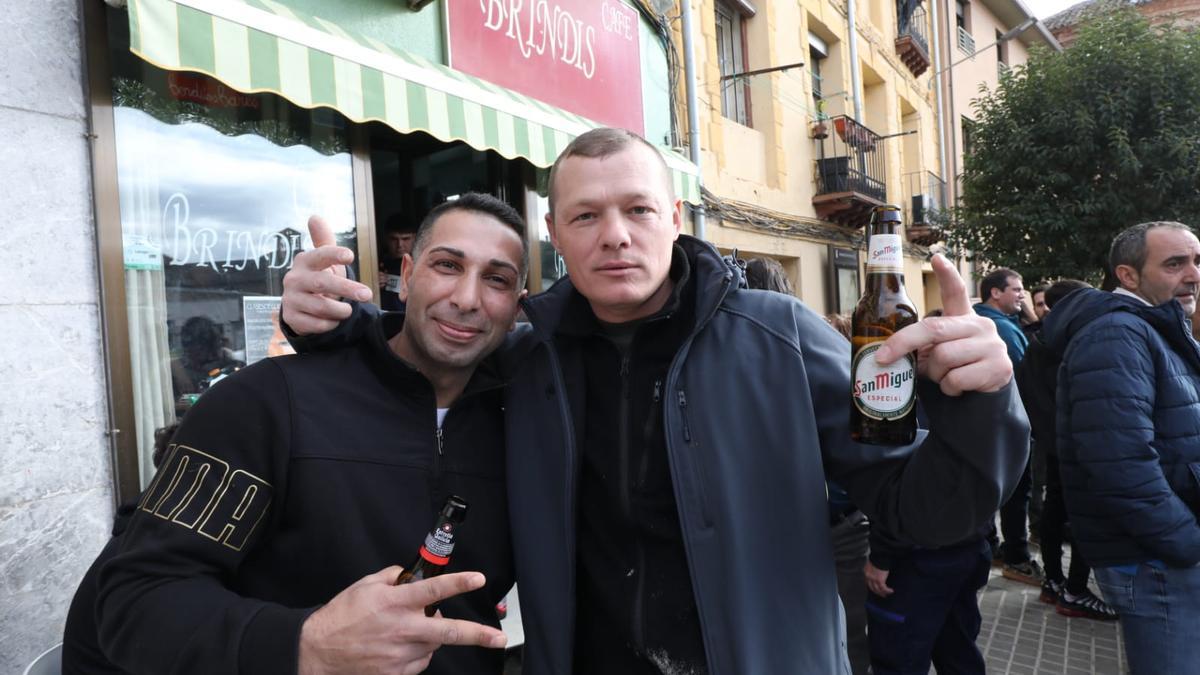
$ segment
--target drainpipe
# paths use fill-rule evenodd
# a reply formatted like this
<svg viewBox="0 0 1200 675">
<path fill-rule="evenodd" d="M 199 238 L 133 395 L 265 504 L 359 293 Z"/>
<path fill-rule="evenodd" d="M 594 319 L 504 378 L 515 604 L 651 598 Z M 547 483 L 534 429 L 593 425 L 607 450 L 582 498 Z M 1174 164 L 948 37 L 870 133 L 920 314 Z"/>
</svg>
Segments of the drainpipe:
<svg viewBox="0 0 1200 675">
<path fill-rule="evenodd" d="M 691 4 L 691 0 L 681 0 L 681 30 L 683 42 L 689 154 L 690 161 L 696 166 L 698 183 L 702 186 L 700 137 L 699 132 L 698 110 Z M 702 195 L 699 204 L 693 207 L 694 236 L 702 241 L 706 238 L 705 227 L 705 209 Z"/>
<path fill-rule="evenodd" d="M 939 171 L 942 181 L 948 181 L 947 170 L 947 155 L 943 99 L 941 80 L 941 51 L 938 8 L 941 0 L 930 0 L 932 15 L 933 65 L 934 71 L 932 84 L 935 86 L 937 110 L 936 119 L 939 144 Z M 941 200 L 946 201 L 949 195 L 944 192 Z M 940 204 L 942 208 L 948 204 Z"/>
<path fill-rule="evenodd" d="M 856 0 L 847 0 L 849 43 L 851 66 L 851 84 L 853 96 L 853 105 L 855 121 L 863 123 L 860 64 L 858 59 L 856 17 Z"/>
<path fill-rule="evenodd" d="M 956 127 L 957 121 L 954 91 L 954 75 L 952 66 L 945 73 L 947 79 L 948 91 L 950 152 L 948 163 L 949 171 L 945 179 L 949 186 L 953 205 L 957 206 L 959 199 L 957 178 L 958 160 L 958 149 Z M 948 61 L 953 62 L 953 55 L 957 38 L 957 33 L 951 30 L 950 15 L 947 10 L 945 19 L 946 25 Z"/>
</svg>

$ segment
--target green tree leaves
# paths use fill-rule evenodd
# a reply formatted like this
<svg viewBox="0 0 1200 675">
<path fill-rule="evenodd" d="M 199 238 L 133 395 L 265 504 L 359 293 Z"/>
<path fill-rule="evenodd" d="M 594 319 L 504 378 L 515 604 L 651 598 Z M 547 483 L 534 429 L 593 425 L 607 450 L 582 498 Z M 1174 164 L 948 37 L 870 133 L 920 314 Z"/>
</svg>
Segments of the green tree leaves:
<svg viewBox="0 0 1200 675">
<path fill-rule="evenodd" d="M 1176 220 L 1200 226 L 1200 35 L 1169 26 L 1152 27 L 1133 10 L 1121 10 L 1082 26 L 1074 45 L 1060 54 L 1040 49 L 976 102 L 972 153 L 966 157 L 961 200 L 950 235 L 951 244 L 968 249 L 980 260 L 1020 270 L 1029 283 L 1042 279 L 1072 277 L 1098 280 L 1103 276 L 1111 237 L 1127 226 L 1151 220 Z"/>
</svg>

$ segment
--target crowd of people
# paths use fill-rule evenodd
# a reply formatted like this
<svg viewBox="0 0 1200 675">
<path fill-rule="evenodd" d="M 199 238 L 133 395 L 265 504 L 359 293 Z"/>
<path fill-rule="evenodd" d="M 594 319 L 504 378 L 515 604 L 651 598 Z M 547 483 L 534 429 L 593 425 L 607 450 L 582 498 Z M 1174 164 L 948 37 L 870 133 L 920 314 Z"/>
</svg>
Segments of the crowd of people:
<svg viewBox="0 0 1200 675">
<path fill-rule="evenodd" d="M 976 306 L 953 264 L 934 256 L 942 311 L 894 333 L 874 356 L 882 366 L 917 351 L 920 432 L 908 447 L 856 444 L 849 434 L 850 347 L 844 335 L 790 294 L 786 275 L 767 261 L 738 262 L 682 232 L 682 212 L 661 154 L 630 131 L 598 128 L 573 140 L 549 171 L 547 230 L 569 273 L 544 293 L 527 298 L 528 245 L 521 215 L 493 196 L 471 193 L 433 209 L 399 253 L 396 312 L 366 304 L 372 290 L 345 277 L 350 251 L 336 246 L 320 219 L 311 222 L 316 248 L 298 256 L 285 281 L 282 318 L 299 355 L 261 360 L 212 386 L 181 421 L 151 483 L 81 586 L 65 639 L 64 672 L 500 673 L 504 640 L 494 608 L 515 580 L 520 582 L 525 673 L 739 674 L 825 673 L 982 673 L 977 596 L 995 559 L 1008 577 L 1037 584 L 1064 615 L 1120 620 L 1134 675 L 1184 673 L 1200 661 L 1200 642 L 1187 637 L 1200 600 L 1200 349 L 1188 330 L 1200 276 L 1200 241 L 1179 223 L 1152 223 L 1128 229 L 1113 243 L 1114 293 L 1060 280 L 1027 302 L 1019 274 L 999 269 L 984 278 Z M 393 582 L 450 493 L 471 503 L 447 574 L 397 587 Z M 1047 492 L 1038 524 L 1046 573 L 1031 556 L 1027 527 L 1034 483 Z M 1070 574 L 1062 576 L 1062 541 L 1071 541 Z M 1088 562 L 1105 599 L 1088 591 Z M 1042 313 L 1020 320 L 1024 305 Z"/>
</svg>

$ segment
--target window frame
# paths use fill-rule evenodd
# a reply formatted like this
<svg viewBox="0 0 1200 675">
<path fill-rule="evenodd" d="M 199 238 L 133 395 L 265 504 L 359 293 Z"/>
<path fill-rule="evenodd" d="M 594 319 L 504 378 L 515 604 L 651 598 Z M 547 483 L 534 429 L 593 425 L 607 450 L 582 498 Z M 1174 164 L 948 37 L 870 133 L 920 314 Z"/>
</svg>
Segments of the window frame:
<svg viewBox="0 0 1200 675">
<path fill-rule="evenodd" d="M 828 59 L 828 46 L 821 38 L 810 31 L 808 35 L 808 41 L 809 69 L 811 77 L 812 96 L 814 104 L 819 112 L 821 103 L 824 99 L 824 79 L 822 73 L 822 62 Z"/>
<path fill-rule="evenodd" d="M 108 429 L 106 433 L 113 472 L 114 504 L 119 505 L 136 499 L 142 492 L 135 418 L 134 389 L 123 254 L 123 239 L 117 166 L 117 146 L 108 33 L 108 4 L 95 2 L 84 2 L 82 20 L 88 91 L 89 131 L 93 210 L 100 295 L 100 325 L 107 394 Z M 378 255 L 374 239 L 374 209 L 371 191 L 370 160 L 366 137 L 360 124 L 350 128 L 351 175 L 362 281 L 375 290 Z"/>
<path fill-rule="evenodd" d="M 717 0 L 714 4 L 715 27 L 718 68 L 722 79 L 719 80 L 722 116 L 744 126 L 753 127 L 750 86 L 746 78 L 727 80 L 723 79 L 729 75 L 745 72 L 748 59 L 746 21 L 747 15 L 740 5 L 732 5 L 724 0 Z M 731 58 L 732 64 L 725 57 L 727 50 Z M 730 36 L 723 41 L 723 35 Z"/>
</svg>

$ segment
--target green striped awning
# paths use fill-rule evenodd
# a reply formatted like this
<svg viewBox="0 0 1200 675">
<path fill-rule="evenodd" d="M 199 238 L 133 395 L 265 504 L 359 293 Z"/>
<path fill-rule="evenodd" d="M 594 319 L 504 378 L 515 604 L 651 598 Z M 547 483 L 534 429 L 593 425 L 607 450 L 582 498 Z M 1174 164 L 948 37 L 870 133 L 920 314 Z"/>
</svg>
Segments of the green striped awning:
<svg viewBox="0 0 1200 675">
<path fill-rule="evenodd" d="M 247 93 L 272 92 L 306 108 L 330 107 L 356 122 L 379 121 L 403 133 L 422 131 L 444 141 L 460 140 L 479 150 L 492 150 L 508 158 L 523 157 L 538 167 L 548 167 L 573 138 L 600 125 L 574 114 L 349 31 L 318 17 L 303 15 L 272 0 L 128 0 L 131 52 L 162 69 L 199 72 L 214 77 L 232 88 Z M 668 148 L 660 148 L 672 172 L 677 196 L 692 203 L 701 203 L 696 166 Z"/>
</svg>

